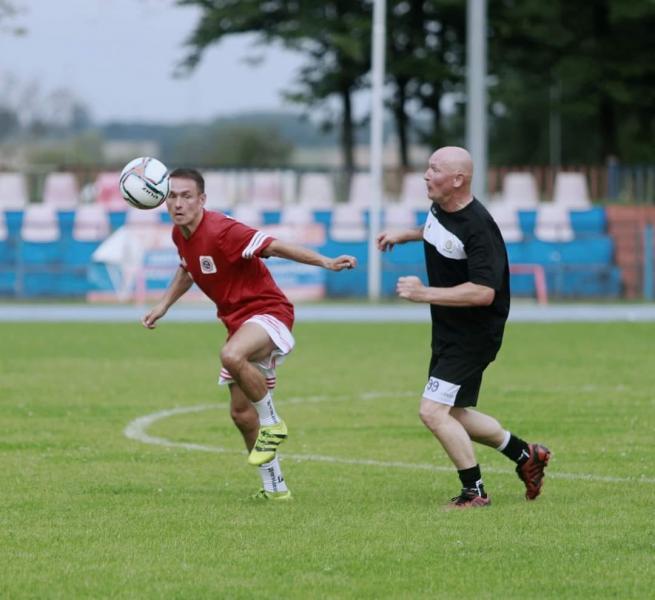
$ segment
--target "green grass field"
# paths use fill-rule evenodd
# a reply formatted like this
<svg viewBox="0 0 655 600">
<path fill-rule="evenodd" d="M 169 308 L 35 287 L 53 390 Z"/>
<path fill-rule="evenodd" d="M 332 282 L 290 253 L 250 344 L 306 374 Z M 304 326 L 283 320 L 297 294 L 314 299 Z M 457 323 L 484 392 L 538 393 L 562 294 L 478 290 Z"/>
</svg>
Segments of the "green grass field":
<svg viewBox="0 0 655 600">
<path fill-rule="evenodd" d="M 479 448 L 478 456 L 493 505 L 487 509 L 445 512 L 443 505 L 459 491 L 459 482 L 440 447 L 417 419 L 418 400 L 426 377 L 430 328 L 416 324 L 298 324 L 296 352 L 280 369 L 276 405 L 291 429 L 282 453 L 284 473 L 296 499 L 284 505 L 254 503 L 249 497 L 260 487 L 257 470 L 247 465 L 240 437 L 228 418 L 226 389 L 215 387 L 223 328 L 217 324 L 179 325 L 164 322 L 152 333 L 135 324 L 0 324 L 0 490 L 0 598 L 495 598 L 644 598 L 651 595 L 655 571 L 653 526 L 655 479 L 653 444 L 655 324 L 510 324 L 500 356 L 487 372 L 479 406 L 521 436 L 548 444 L 554 452 L 542 497 L 528 504 L 510 462 L 492 449 Z M 124 428 L 137 418 L 170 408 L 206 407 L 156 420 L 146 433 L 168 441 L 170 446 L 145 444 L 125 437 Z M 205 450 L 188 450 L 174 444 L 200 444 Z"/>
</svg>

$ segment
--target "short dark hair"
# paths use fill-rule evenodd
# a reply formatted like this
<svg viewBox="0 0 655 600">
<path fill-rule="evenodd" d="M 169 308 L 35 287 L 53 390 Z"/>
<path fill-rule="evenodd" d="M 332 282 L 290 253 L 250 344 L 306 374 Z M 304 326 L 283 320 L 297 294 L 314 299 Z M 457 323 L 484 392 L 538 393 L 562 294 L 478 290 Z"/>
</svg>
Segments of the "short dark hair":
<svg viewBox="0 0 655 600">
<path fill-rule="evenodd" d="M 203 194 L 205 191 L 205 183 L 204 179 L 202 175 L 197 169 L 189 168 L 176 168 L 169 173 L 169 178 L 173 177 L 178 178 L 190 179 L 196 182 L 199 193 Z"/>
</svg>

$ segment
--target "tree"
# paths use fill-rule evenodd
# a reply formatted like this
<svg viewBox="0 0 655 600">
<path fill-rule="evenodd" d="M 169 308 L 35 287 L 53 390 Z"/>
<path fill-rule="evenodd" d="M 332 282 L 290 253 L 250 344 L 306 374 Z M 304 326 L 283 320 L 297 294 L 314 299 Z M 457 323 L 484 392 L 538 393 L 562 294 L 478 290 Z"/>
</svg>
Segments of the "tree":
<svg viewBox="0 0 655 600">
<path fill-rule="evenodd" d="M 655 4 L 647 0 L 596 0 L 592 2 L 561 0 L 545 3 L 535 0 L 504 0 L 490 4 L 492 66 L 498 81 L 492 96 L 504 107 L 498 130 L 506 132 L 509 121 L 532 121 L 527 112 L 539 113 L 541 118 L 524 137 L 540 138 L 547 143 L 547 115 L 555 111 L 562 123 L 565 161 L 603 162 L 610 156 L 632 159 L 638 156 L 655 158 L 651 142 L 655 129 L 655 119 L 652 108 L 655 102 L 655 63 L 642 58 L 655 55 L 655 41 L 651 35 L 644 35 L 655 27 Z M 531 147 L 524 142 L 516 144 L 515 159 Z M 558 90 L 558 99 L 553 101 L 552 89 Z"/>
<path fill-rule="evenodd" d="M 308 107 L 325 106 L 334 95 L 340 100 L 341 112 L 337 119 L 328 119 L 328 124 L 340 123 L 340 140 L 345 170 L 349 173 L 354 170 L 354 136 L 355 127 L 352 104 L 352 95 L 363 84 L 363 78 L 369 69 L 370 29 L 370 0 L 312 0 L 294 1 L 272 0 L 264 2 L 257 0 L 178 0 L 178 5 L 194 5 L 202 10 L 202 18 L 187 42 L 191 50 L 183 64 L 187 68 L 193 68 L 201 59 L 203 52 L 211 45 L 230 35 L 242 33 L 256 33 L 261 44 L 280 43 L 287 47 L 304 53 L 309 60 L 299 72 L 296 89 L 288 91 L 287 97 L 293 101 Z"/>
<path fill-rule="evenodd" d="M 409 131 L 413 122 L 408 113 L 409 104 L 432 115 L 431 127 L 426 132 L 418 129 L 421 139 L 433 146 L 442 145 L 444 141 L 444 128 L 441 102 L 445 94 L 454 94 L 462 91 L 464 81 L 463 74 L 465 39 L 465 6 L 461 0 L 441 0 L 429 2 L 422 0 L 397 0 L 391 3 L 388 17 L 387 56 L 387 70 L 393 86 L 393 93 L 389 103 L 396 125 L 399 141 L 401 164 L 406 169 L 409 165 Z"/>
</svg>

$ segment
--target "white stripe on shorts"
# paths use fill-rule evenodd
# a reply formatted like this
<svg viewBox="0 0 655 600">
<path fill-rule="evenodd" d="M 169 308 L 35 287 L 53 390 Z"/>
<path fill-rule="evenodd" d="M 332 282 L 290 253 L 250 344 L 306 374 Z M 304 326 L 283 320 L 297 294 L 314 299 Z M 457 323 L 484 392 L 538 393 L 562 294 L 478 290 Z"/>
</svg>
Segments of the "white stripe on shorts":
<svg viewBox="0 0 655 600">
<path fill-rule="evenodd" d="M 454 406 L 455 400 L 461 386 L 434 377 L 430 377 L 424 389 L 423 398 L 442 404 L 450 406 Z"/>
</svg>

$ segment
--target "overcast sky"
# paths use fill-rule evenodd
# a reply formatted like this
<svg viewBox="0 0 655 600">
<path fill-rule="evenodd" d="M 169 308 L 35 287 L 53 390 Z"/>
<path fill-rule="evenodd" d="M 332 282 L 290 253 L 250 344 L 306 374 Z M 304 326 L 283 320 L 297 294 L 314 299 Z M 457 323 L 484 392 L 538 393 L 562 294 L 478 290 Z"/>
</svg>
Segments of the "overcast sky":
<svg viewBox="0 0 655 600">
<path fill-rule="evenodd" d="M 0 33 L 0 75 L 11 74 L 24 84 L 38 80 L 42 94 L 60 88 L 68 88 L 88 107 L 95 121 L 102 122 L 113 119 L 170 122 L 232 114 L 244 110 L 284 108 L 279 91 L 289 87 L 302 60 L 300 56 L 276 47 L 253 50 L 252 37 L 240 36 L 225 40 L 208 50 L 198 68 L 188 78 L 176 79 L 172 76 L 175 66 L 186 54 L 183 45 L 199 18 L 199 12 L 192 8 L 175 7 L 173 0 L 11 0 L 22 12 L 11 24 L 26 27 L 26 35 L 18 37 Z M 259 55 L 265 60 L 256 68 L 244 63 L 244 57 Z"/>
</svg>

